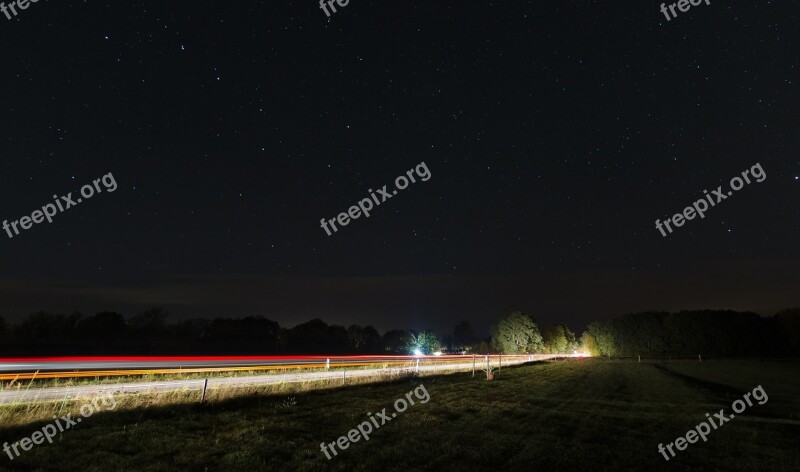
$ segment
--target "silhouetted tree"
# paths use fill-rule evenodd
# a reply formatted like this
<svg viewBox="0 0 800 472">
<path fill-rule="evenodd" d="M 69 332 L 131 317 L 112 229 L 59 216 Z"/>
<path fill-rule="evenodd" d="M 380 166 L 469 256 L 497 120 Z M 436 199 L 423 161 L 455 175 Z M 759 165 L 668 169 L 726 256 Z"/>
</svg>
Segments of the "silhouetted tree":
<svg viewBox="0 0 800 472">
<path fill-rule="evenodd" d="M 154 307 L 129 318 L 128 324 L 134 331 L 142 333 L 154 332 L 162 330 L 165 326 L 165 322 L 168 315 L 162 308 Z"/>
<path fill-rule="evenodd" d="M 277 336 L 280 328 L 277 322 L 272 321 L 260 316 L 238 319 L 220 318 L 214 319 L 204 332 L 202 343 L 207 352 L 219 353 L 260 354 L 274 354 L 278 351 Z"/>
<path fill-rule="evenodd" d="M 68 316 L 61 314 L 52 314 L 42 311 L 27 315 L 18 325 L 10 329 L 10 341 L 9 345 L 13 347 L 16 355 L 72 354 L 76 352 L 75 347 L 78 343 L 75 338 L 75 325 L 82 316 L 77 313 Z"/>
<path fill-rule="evenodd" d="M 168 314 L 161 308 L 155 307 L 128 318 L 128 324 L 131 337 L 135 339 L 136 347 L 136 353 L 160 354 L 159 347 L 172 341 L 167 335 L 165 322 Z"/>
<path fill-rule="evenodd" d="M 347 333 L 349 344 L 349 346 L 352 350 L 352 352 L 361 352 L 364 348 L 365 339 L 364 332 L 364 328 L 358 325 L 352 325 L 347 328 Z"/>
<path fill-rule="evenodd" d="M 76 323 L 74 328 L 76 340 L 80 341 L 79 345 L 89 353 L 102 354 L 122 354 L 128 352 L 130 347 L 129 342 L 128 327 L 124 318 L 120 313 L 106 311 L 81 319 Z"/>
<path fill-rule="evenodd" d="M 408 330 L 396 330 L 390 330 L 384 333 L 383 340 L 384 352 L 396 354 L 409 354 L 406 352 L 406 348 L 412 335 Z"/>
<path fill-rule="evenodd" d="M 165 345 L 160 345 L 156 348 L 158 354 L 206 354 L 211 352 L 204 347 L 203 343 L 203 339 L 211 324 L 207 319 L 194 318 L 178 322 L 175 324 L 166 326 L 166 337 L 172 341 Z"/>
<path fill-rule="evenodd" d="M 315 354 L 340 354 L 349 352 L 349 342 L 347 332 L 345 328 L 341 326 L 329 326 L 319 319 L 315 319 L 298 325 L 288 331 L 288 350 L 292 353 Z"/>
<path fill-rule="evenodd" d="M 377 330 L 372 326 L 365 326 L 362 331 L 363 343 L 362 341 L 363 349 L 359 352 L 367 354 L 378 354 L 382 353 L 381 344 L 381 337 Z"/>
<path fill-rule="evenodd" d="M 454 347 L 452 348 L 459 349 L 469 346 L 475 342 L 475 333 L 469 321 L 463 320 L 454 327 L 452 336 Z"/>
</svg>

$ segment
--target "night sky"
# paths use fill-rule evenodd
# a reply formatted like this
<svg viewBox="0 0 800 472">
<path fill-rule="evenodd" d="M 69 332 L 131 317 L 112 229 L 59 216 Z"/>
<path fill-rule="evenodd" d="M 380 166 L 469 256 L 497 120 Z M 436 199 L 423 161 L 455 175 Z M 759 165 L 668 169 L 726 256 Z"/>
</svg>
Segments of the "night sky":
<svg viewBox="0 0 800 472">
<path fill-rule="evenodd" d="M 578 332 L 590 321 L 634 311 L 727 308 L 768 314 L 800 303 L 800 61 L 797 2 L 711 0 L 667 22 L 656 1 L 550 1 L 466 2 L 353 0 L 328 19 L 314 0 L 210 2 L 89 2 L 41 0 L 10 21 L 0 15 L 2 114 L 0 192 L 0 219 L 14 221 L 110 172 L 119 186 L 114 193 L 103 192 L 12 238 L 0 232 L 0 315 L 12 321 L 39 309 L 63 313 L 114 310 L 130 315 L 157 304 L 171 313 L 171 318 L 262 315 L 288 326 L 317 317 L 331 323 L 449 331 L 462 318 L 484 331 L 510 306 L 529 311 L 542 324 L 565 322 Z M 664 238 L 654 226 L 759 162 L 767 179 L 749 185 Z M 332 219 L 424 160 L 431 174 L 329 237 L 320 226 L 320 218 Z"/>
</svg>

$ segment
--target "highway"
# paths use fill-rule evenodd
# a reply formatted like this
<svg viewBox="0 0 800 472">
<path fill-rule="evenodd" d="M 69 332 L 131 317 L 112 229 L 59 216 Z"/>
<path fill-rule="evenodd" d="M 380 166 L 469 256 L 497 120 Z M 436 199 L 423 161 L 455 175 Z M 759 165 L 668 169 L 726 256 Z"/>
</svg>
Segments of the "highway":
<svg viewBox="0 0 800 472">
<path fill-rule="evenodd" d="M 0 380 L 11 381 L 25 379 L 114 376 L 126 375 L 220 372 L 243 370 L 301 370 L 300 372 L 266 373 L 262 375 L 219 377 L 208 377 L 208 390 L 226 387 L 244 387 L 284 383 L 341 380 L 346 383 L 347 379 L 376 376 L 387 378 L 412 372 L 433 373 L 440 371 L 464 371 L 473 369 L 473 356 L 469 355 L 442 356 L 312 356 L 228 357 L 177 357 L 165 358 L 145 357 L 113 358 L 54 358 L 0 359 Z M 0 404 L 57 400 L 61 401 L 105 394 L 134 394 L 182 391 L 202 391 L 206 379 L 187 379 L 183 380 L 131 382 L 63 387 L 6 389 L 0 392 Z M 536 354 L 532 355 L 488 355 L 490 365 L 496 369 L 501 363 L 505 366 L 569 356 Z M 474 360 L 478 372 L 487 364 L 487 356 L 477 355 Z M 308 372 L 301 369 L 314 369 L 319 371 Z"/>
<path fill-rule="evenodd" d="M 146 356 L 134 356 L 132 357 L 58 357 L 24 358 L 0 358 L 0 373 L 19 373 L 41 371 L 89 371 L 93 370 L 106 371 L 117 369 L 135 370 L 144 369 L 166 369 L 282 366 L 313 365 L 325 364 L 329 358 L 331 364 L 359 362 L 389 362 L 406 361 L 415 356 L 170 356 L 166 357 Z M 462 356 L 435 356 L 444 359 Z"/>
</svg>

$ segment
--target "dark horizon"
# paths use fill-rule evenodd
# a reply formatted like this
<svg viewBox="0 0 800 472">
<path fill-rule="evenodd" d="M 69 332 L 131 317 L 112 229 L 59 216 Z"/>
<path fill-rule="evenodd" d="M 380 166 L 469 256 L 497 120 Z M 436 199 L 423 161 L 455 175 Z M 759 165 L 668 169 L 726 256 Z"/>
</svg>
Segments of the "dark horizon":
<svg viewBox="0 0 800 472">
<path fill-rule="evenodd" d="M 760 262 L 732 267 L 722 266 L 719 270 L 677 275 L 665 272 L 647 275 L 617 271 L 599 275 L 587 272 L 546 277 L 521 275 L 489 276 L 450 275 L 417 277 L 380 277 L 322 278 L 235 276 L 177 276 L 150 287 L 115 287 L 52 282 L 28 283 L 23 299 L 16 303 L 12 284 L 7 280 L 0 281 L 0 294 L 8 307 L 0 313 L 7 321 L 16 322 L 26 315 L 40 310 L 56 313 L 115 311 L 129 316 L 156 306 L 167 310 L 171 322 L 193 318 L 242 318 L 248 316 L 264 316 L 288 328 L 315 318 L 332 325 L 371 325 L 382 332 L 395 328 L 428 329 L 447 334 L 457 322 L 466 319 L 481 333 L 488 333 L 489 327 L 501 317 L 504 309 L 513 308 L 530 313 L 540 325 L 565 324 L 580 334 L 588 323 L 629 313 L 653 311 L 677 312 L 683 310 L 732 310 L 770 316 L 781 310 L 796 307 L 796 288 L 791 280 L 792 267 L 786 264 Z M 754 276 L 761 284 L 744 285 L 740 280 Z M 727 291 L 731 287 L 742 287 L 733 297 Z"/>
</svg>

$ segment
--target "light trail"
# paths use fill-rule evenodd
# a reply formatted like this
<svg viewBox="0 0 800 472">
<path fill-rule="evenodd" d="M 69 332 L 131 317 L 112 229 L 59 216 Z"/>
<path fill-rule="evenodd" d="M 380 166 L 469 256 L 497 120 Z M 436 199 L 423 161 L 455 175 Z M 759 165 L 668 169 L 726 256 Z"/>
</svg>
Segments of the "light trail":
<svg viewBox="0 0 800 472">
<path fill-rule="evenodd" d="M 317 369 L 329 367 L 356 367 L 380 364 L 385 365 L 402 365 L 417 362 L 444 364 L 472 359 L 471 355 L 449 355 L 447 356 L 185 356 L 151 357 L 140 356 L 128 357 L 53 357 L 31 358 L 0 358 L 0 376 L 0 380 L 16 380 L 74 378 L 166 374 L 207 373 L 234 371 L 252 371 L 290 369 Z M 502 356 L 509 359 L 514 356 Z M 476 357 L 483 359 L 483 355 Z"/>
<path fill-rule="evenodd" d="M 303 372 L 233 377 L 208 377 L 208 390 L 224 387 L 241 387 L 300 382 L 308 382 L 369 377 L 388 377 L 402 373 L 419 372 L 428 373 L 470 370 L 474 365 L 477 371 L 482 371 L 488 361 L 491 367 L 507 366 L 570 356 L 569 355 L 475 355 L 437 356 L 318 356 L 237 357 L 123 358 L 41 358 L 15 359 L 11 362 L 0 358 L 0 371 L 9 372 L 0 376 L 1 380 L 45 379 L 83 377 L 98 377 L 165 374 L 208 373 L 262 370 L 325 369 L 329 359 L 331 369 L 318 372 Z M 0 404 L 56 400 L 62 401 L 104 394 L 127 394 L 202 390 L 205 379 L 186 379 L 182 380 L 133 382 L 65 387 L 33 388 L 0 391 Z M 134 365 L 138 368 L 108 368 L 101 370 L 79 370 L 86 365 L 116 365 L 121 363 Z M 13 371 L 33 366 L 50 368 L 43 372 Z M 206 365 L 186 369 L 174 367 L 180 363 L 201 363 Z M 144 365 L 172 363 L 171 368 L 142 368 Z M 213 367 L 213 363 L 243 363 L 247 365 Z M 77 371 L 65 371 L 66 366 L 74 367 Z"/>
</svg>

